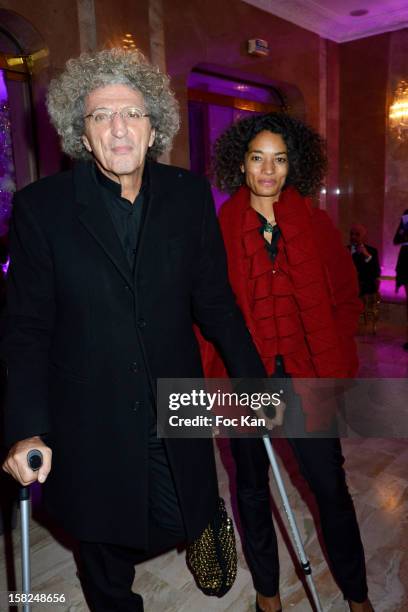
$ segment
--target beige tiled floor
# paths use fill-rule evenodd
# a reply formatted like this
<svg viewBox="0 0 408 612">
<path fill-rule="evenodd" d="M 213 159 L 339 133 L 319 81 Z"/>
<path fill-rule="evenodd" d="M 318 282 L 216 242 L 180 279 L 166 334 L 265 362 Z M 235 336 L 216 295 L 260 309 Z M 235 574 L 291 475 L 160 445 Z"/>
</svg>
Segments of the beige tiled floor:
<svg viewBox="0 0 408 612">
<path fill-rule="evenodd" d="M 402 612 L 408 609 L 408 442 L 401 439 L 349 439 L 343 441 L 349 486 L 355 502 L 366 552 L 370 592 L 377 612 Z M 207 611 L 246 612 L 254 609 L 254 593 L 238 536 L 239 568 L 237 580 L 232 590 L 222 599 L 208 599 L 197 590 L 185 565 L 184 554 L 174 551 L 138 566 L 134 588 L 144 596 L 146 612 L 202 612 Z M 53 537 L 44 526 L 33 520 L 31 526 L 33 587 L 37 591 L 51 593 L 64 593 L 68 599 L 65 606 L 43 608 L 82 612 L 88 610 L 83 600 L 71 552 Z M 308 554 L 312 563 L 316 583 L 325 611 L 338 612 L 346 609 L 322 554 L 309 506 L 313 507 L 313 502 L 291 461 L 288 471 L 281 469 L 288 492 Z M 380 326 L 378 336 L 360 336 L 359 343 L 363 376 L 405 377 L 408 373 L 408 354 L 401 350 L 400 330 Z M 277 503 L 278 531 L 281 565 L 281 590 L 285 610 L 304 612 L 312 609 L 298 578 L 283 534 L 286 523 L 274 482 L 271 483 L 272 494 Z M 0 539 L 0 591 L 5 591 L 12 584 L 13 568 L 19 585 L 19 531 L 15 530 L 12 535 L 14 553 L 8 552 L 9 567 L 6 573 L 5 551 L 10 543 Z M 221 493 L 231 509 L 229 479 L 224 464 L 232 470 L 226 443 L 216 450 Z M 277 452 L 283 453 L 287 464 L 287 455 L 282 442 L 278 441 Z"/>
</svg>

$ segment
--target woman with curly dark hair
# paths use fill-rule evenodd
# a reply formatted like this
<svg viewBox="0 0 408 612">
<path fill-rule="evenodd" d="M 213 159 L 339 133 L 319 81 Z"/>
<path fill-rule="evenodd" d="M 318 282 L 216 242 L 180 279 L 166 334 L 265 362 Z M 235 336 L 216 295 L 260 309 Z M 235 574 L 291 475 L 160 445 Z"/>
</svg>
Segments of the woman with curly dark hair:
<svg viewBox="0 0 408 612">
<path fill-rule="evenodd" d="M 324 144 L 320 136 L 302 122 L 282 113 L 247 117 L 233 125 L 218 139 L 215 149 L 215 170 L 217 185 L 232 196 L 222 206 L 219 217 L 227 253 L 230 282 L 249 329 L 269 375 L 308 378 L 316 377 L 341 378 L 355 376 L 357 369 L 356 347 L 353 339 L 361 309 L 356 276 L 351 258 L 342 244 L 339 234 L 324 211 L 312 207 L 310 198 L 316 195 L 321 187 L 326 167 Z M 325 545 L 334 576 L 352 611 L 372 611 L 368 598 L 364 554 L 354 508 L 346 483 L 339 438 L 320 435 L 330 424 L 332 415 L 319 412 L 319 407 L 305 400 L 300 411 L 304 435 L 289 440 L 302 472 L 316 498 Z M 268 475 L 269 462 L 261 439 L 231 439 L 231 446 L 237 469 L 237 492 L 245 553 L 257 593 L 256 610 L 266 612 L 281 610 L 277 541 L 271 515 Z M 220 358 L 212 347 L 207 345 L 203 351 L 204 368 L 207 376 L 220 377 L 225 375 Z M 284 419 L 287 423 L 292 409 L 289 402 Z"/>
</svg>

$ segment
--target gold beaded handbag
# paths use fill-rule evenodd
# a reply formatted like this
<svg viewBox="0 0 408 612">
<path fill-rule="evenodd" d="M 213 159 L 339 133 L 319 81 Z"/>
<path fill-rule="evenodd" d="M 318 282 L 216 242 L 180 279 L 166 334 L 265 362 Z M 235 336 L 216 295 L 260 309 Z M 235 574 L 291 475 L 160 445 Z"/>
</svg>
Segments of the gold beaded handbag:
<svg viewBox="0 0 408 612">
<path fill-rule="evenodd" d="M 220 497 L 216 514 L 199 538 L 187 546 L 186 555 L 186 562 L 195 579 L 197 586 L 205 595 L 221 597 L 229 591 L 235 582 L 237 571 L 237 555 L 234 528 L 232 520 L 227 513 L 224 500 Z"/>
</svg>

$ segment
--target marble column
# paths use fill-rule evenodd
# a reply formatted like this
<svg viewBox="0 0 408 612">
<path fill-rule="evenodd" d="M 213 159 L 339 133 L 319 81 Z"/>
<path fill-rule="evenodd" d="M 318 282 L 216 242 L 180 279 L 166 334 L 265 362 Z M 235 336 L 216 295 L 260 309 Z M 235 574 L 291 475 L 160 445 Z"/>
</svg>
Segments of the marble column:
<svg viewBox="0 0 408 612">
<path fill-rule="evenodd" d="M 395 266 L 399 248 L 392 245 L 392 241 L 401 215 L 408 207 L 408 132 L 402 141 L 398 140 L 397 134 L 388 127 L 386 137 L 385 182 L 383 237 L 383 275 L 395 276 Z M 408 29 L 392 32 L 390 45 L 388 89 L 386 115 L 388 116 L 389 107 L 392 102 L 396 87 L 401 80 L 408 80 Z"/>
<path fill-rule="evenodd" d="M 321 136 L 327 140 L 327 115 L 328 77 L 327 70 L 328 72 L 327 53 L 327 40 L 321 37 L 319 40 L 319 125 L 318 129 Z M 327 200 L 326 191 L 322 191 L 319 200 L 319 207 L 326 210 L 327 204 Z"/>
<path fill-rule="evenodd" d="M 96 26 L 96 22 L 94 0 L 77 0 L 78 21 L 80 38 L 80 48 L 81 52 L 91 51 L 95 50 L 97 41 Z"/>
<path fill-rule="evenodd" d="M 167 73 L 166 58 L 165 39 L 163 15 L 163 0 L 149 0 L 149 23 L 150 45 L 150 58 L 152 63 L 160 68 L 161 72 Z M 160 162 L 170 164 L 170 152 L 166 152 L 160 156 Z"/>
<path fill-rule="evenodd" d="M 336 226 L 339 224 L 339 211 L 340 185 L 339 174 L 340 152 L 340 76 L 339 53 L 339 45 L 332 41 L 327 40 L 327 59 L 326 63 L 327 71 L 327 106 L 326 110 L 327 122 L 327 134 L 326 132 L 328 162 L 327 182 L 326 209 L 329 215 Z"/>
</svg>

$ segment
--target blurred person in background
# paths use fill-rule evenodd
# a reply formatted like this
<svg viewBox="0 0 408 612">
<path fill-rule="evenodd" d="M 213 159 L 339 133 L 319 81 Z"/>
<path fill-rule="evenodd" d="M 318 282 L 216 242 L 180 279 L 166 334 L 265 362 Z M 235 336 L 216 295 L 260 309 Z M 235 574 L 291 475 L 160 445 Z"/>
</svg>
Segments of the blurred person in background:
<svg viewBox="0 0 408 612">
<path fill-rule="evenodd" d="M 393 240 L 394 245 L 400 245 L 400 249 L 396 267 L 396 291 L 402 286 L 404 286 L 406 297 L 406 323 L 407 327 L 406 332 L 406 341 L 403 345 L 403 348 L 408 351 L 408 209 L 404 211 L 404 212 L 401 218 Z"/>
<path fill-rule="evenodd" d="M 363 224 L 353 224 L 350 230 L 350 244 L 348 245 L 358 276 L 360 296 L 364 306 L 363 317 L 365 326 L 371 322 L 373 334 L 375 333 L 379 316 L 379 311 L 380 297 L 379 293 L 381 270 L 377 249 L 366 243 L 367 230 Z"/>
<path fill-rule="evenodd" d="M 353 224 L 350 230 L 350 243 L 348 247 L 351 253 L 353 261 L 357 271 L 360 291 L 360 295 L 362 298 L 367 295 L 371 295 L 377 293 L 379 289 L 379 281 L 381 273 L 377 249 L 365 242 L 367 234 L 366 228 L 361 224 Z"/>
</svg>

